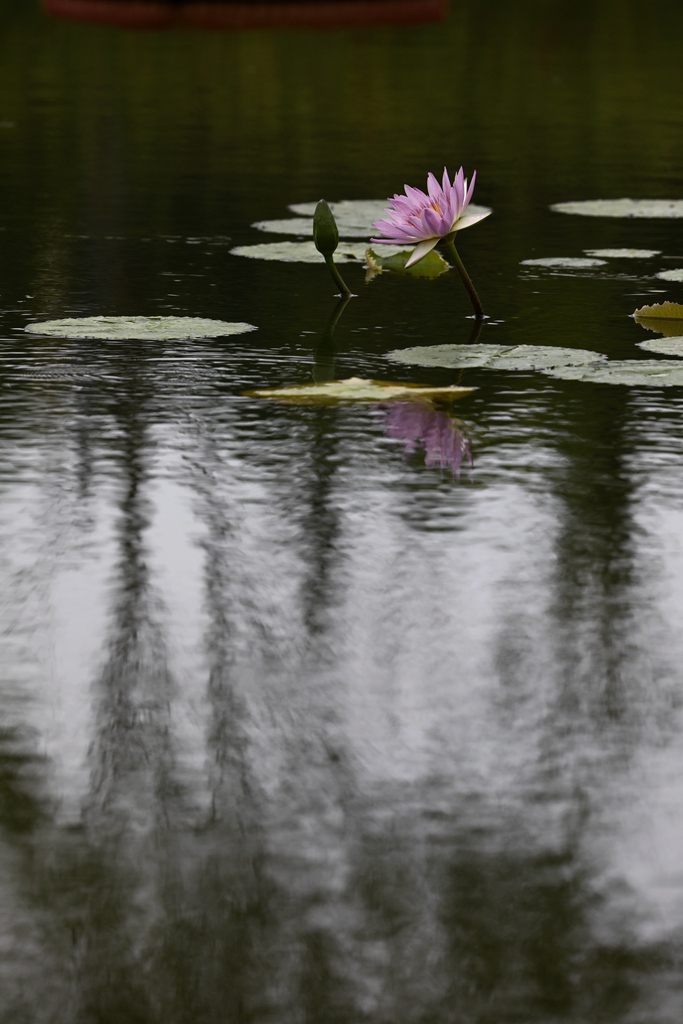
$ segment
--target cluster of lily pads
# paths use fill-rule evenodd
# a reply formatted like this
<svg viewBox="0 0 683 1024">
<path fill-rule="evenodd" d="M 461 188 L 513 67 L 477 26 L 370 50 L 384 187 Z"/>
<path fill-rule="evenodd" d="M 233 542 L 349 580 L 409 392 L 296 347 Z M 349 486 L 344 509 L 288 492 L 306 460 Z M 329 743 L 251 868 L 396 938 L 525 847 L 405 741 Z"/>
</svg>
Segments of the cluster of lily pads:
<svg viewBox="0 0 683 1024">
<path fill-rule="evenodd" d="M 458 370 L 477 367 L 509 371 L 537 371 L 557 378 L 605 383 L 660 386 L 683 385 L 683 305 L 667 302 L 635 310 L 634 318 L 644 326 L 664 336 L 638 343 L 643 350 L 670 357 L 666 359 L 611 360 L 598 352 L 549 346 L 484 344 L 478 343 L 412 347 L 387 353 L 388 360 L 397 363 Z M 384 201 L 361 200 L 332 202 L 328 207 L 337 237 L 333 252 L 338 263 L 364 263 L 369 279 L 384 271 L 434 279 L 449 270 L 449 264 L 434 248 L 416 262 L 412 247 L 385 245 L 380 253 L 367 242 L 373 223 L 385 213 Z M 98 317 L 60 319 L 26 326 L 27 333 L 64 338 L 88 338 L 106 341 L 195 339 L 239 334 L 258 329 L 252 324 L 191 317 Z M 473 388 L 456 386 L 433 388 L 390 382 L 369 381 L 354 377 L 343 381 L 318 379 L 312 384 L 250 392 L 255 396 L 301 402 L 373 401 L 401 400 L 448 401 L 470 392 Z M 290 205 L 291 216 L 277 220 L 260 221 L 253 225 L 259 231 L 291 236 L 295 239 L 234 247 L 231 252 L 234 256 L 289 262 L 317 263 L 325 252 L 318 238 L 311 239 L 312 219 L 321 204 L 307 203 Z M 555 211 L 587 216 L 644 218 L 683 218 L 683 200 L 621 200 L 555 204 Z M 586 249 L 584 257 L 551 257 L 521 261 L 525 266 L 590 268 L 604 265 L 608 259 L 647 259 L 661 254 L 659 249 Z M 683 268 L 660 272 L 655 276 L 668 281 L 683 281 Z M 470 203 L 467 212 L 476 221 L 491 211 Z M 339 315 L 337 311 L 329 335 Z"/>
<path fill-rule="evenodd" d="M 683 385 L 683 335 L 666 336 L 639 342 L 639 347 L 650 352 L 677 357 L 669 360 L 610 360 L 602 354 L 590 350 L 528 345 L 509 346 L 489 344 L 421 346 L 390 352 L 387 357 L 396 362 L 435 368 L 460 369 L 476 367 L 512 371 L 538 371 L 557 378 L 608 384 L 622 384 L 638 386 L 666 386 Z M 668 326 L 683 332 L 683 305 L 668 302 L 640 308 L 633 313 L 634 318 L 646 328 L 664 333 Z"/>
</svg>

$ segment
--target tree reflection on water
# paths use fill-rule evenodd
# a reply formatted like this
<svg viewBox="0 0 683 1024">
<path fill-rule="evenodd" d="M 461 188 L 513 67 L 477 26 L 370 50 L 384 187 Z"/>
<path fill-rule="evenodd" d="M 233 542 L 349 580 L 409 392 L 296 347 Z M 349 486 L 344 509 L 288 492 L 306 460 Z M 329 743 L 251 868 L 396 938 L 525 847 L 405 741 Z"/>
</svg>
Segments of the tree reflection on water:
<svg viewBox="0 0 683 1024">
<path fill-rule="evenodd" d="M 303 573 L 289 623 L 267 611 L 267 582 L 244 573 L 245 513 L 237 495 L 241 470 L 227 449 L 222 425 L 191 427 L 187 479 L 203 529 L 204 603 L 203 673 L 191 682 L 202 698 L 203 746 L 187 761 L 174 708 L 178 688 L 164 602 L 151 568 L 151 446 L 145 407 L 149 397 L 129 380 L 130 402 L 117 403 L 119 488 L 118 545 L 106 661 L 95 683 L 90 786 L 79 825 L 59 826 L 44 785 L 49 765 L 23 754 L 21 736 L 2 737 L 3 902 L 12 918 L 13 982 L 1 996 L 4 1019 L 88 1022 L 355 1021 L 629 1021 L 656 977 L 672 969 L 672 950 L 607 936 L 600 922 L 603 900 L 586 844 L 595 808 L 582 781 L 556 778 L 565 758 L 560 744 L 553 755 L 540 736 L 539 762 L 529 767 L 522 801 L 452 772 L 448 766 L 402 782 L 374 775 L 349 731 L 344 679 L 329 647 L 344 598 L 339 589 L 347 559 L 334 481 L 338 462 L 329 440 L 337 410 L 307 410 L 305 423 L 313 453 L 300 481 L 307 481 L 293 532 L 279 538 L 297 551 Z M 275 492 L 282 483 L 272 466 L 266 473 Z M 278 539 L 272 534 L 265 548 L 277 559 Z M 250 571 L 264 572 L 269 562 L 256 558 Z"/>
</svg>

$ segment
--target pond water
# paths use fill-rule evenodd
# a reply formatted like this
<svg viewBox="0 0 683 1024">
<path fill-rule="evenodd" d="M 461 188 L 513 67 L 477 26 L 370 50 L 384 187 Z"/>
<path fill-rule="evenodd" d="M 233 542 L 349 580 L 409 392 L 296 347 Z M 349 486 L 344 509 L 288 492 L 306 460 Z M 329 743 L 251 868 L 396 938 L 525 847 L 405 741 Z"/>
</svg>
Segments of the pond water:
<svg viewBox="0 0 683 1024">
<path fill-rule="evenodd" d="M 366 285 L 360 261 L 342 266 L 355 297 L 342 311 L 332 341 L 325 331 L 337 301 L 324 265 L 240 259 L 230 248 L 281 239 L 251 225 L 288 216 L 290 203 L 381 198 L 448 166 L 478 172 L 475 200 L 495 210 L 458 245 L 489 315 L 478 342 L 587 348 L 616 359 L 658 359 L 637 346 L 649 333 L 627 315 L 646 302 L 683 301 L 683 284 L 654 276 L 683 265 L 681 220 L 586 217 L 551 211 L 551 204 L 596 199 L 681 199 L 683 160 L 683 8 L 674 2 L 526 0 L 455 0 L 445 23 L 342 31 L 132 32 L 50 18 L 22 0 L 3 0 L 0 72 L 0 446 L 2 607 L 0 717 L 0 1019 L 9 1024 L 217 1024 L 553 1024 L 679 1024 L 683 1010 L 683 431 L 683 388 L 609 386 L 489 368 L 437 369 L 387 360 L 388 351 L 469 340 L 468 300 L 453 272 L 427 281 L 383 273 Z M 195 316 L 255 324 L 257 332 L 182 342 L 68 341 L 23 333 L 37 319 L 90 315 Z M 284 404 L 243 395 L 247 391 L 349 376 L 476 389 L 452 407 Z M 521 263 L 619 248 L 659 252 L 581 268 Z"/>
</svg>

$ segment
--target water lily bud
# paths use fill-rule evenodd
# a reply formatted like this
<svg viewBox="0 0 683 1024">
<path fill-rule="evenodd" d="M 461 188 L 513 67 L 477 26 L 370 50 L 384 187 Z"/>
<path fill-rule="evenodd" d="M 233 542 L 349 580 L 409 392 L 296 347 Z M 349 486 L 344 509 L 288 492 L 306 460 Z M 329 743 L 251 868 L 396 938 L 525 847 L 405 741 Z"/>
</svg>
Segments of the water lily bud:
<svg viewBox="0 0 683 1024">
<path fill-rule="evenodd" d="M 317 205 L 313 220 L 313 237 L 316 248 L 323 256 L 332 256 L 338 246 L 339 240 L 339 235 L 335 219 L 329 206 L 326 201 L 321 199 Z"/>
</svg>

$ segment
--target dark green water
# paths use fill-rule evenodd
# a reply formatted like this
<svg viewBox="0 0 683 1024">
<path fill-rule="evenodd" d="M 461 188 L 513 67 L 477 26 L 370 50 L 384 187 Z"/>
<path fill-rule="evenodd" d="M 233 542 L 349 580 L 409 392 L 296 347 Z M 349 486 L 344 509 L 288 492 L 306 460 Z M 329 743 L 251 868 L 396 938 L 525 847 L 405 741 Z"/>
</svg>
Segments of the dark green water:
<svg viewBox="0 0 683 1024">
<path fill-rule="evenodd" d="M 250 225 L 306 200 L 382 197 L 447 166 L 479 171 L 475 199 L 495 214 L 462 236 L 460 250 L 490 313 L 481 341 L 577 346 L 637 359 L 645 333 L 627 315 L 642 302 L 683 298 L 683 286 L 656 280 L 657 270 L 683 265 L 682 221 L 589 219 L 551 213 L 548 204 L 569 199 L 683 196 L 683 10 L 677 2 L 453 2 L 447 24 L 322 33 L 133 33 L 48 19 L 25 0 L 0 2 L 0 497 L 2 598 L 0 713 L 0 1021 L 26 1024 L 679 1024 L 683 1011 L 683 634 L 683 394 L 680 389 L 631 389 L 556 381 L 543 375 L 469 370 L 462 381 L 480 389 L 459 403 L 461 474 L 434 464 L 385 408 L 283 406 L 243 397 L 244 389 L 311 380 L 314 347 L 336 302 L 324 266 L 264 263 L 231 256 L 231 246 L 270 240 Z M 356 293 L 336 328 L 336 374 L 450 384 L 454 373 L 390 364 L 384 354 L 402 346 L 467 340 L 467 301 L 452 273 L 432 283 L 383 275 L 366 287 L 360 265 L 345 272 Z M 164 313 L 250 321 L 260 330 L 240 337 L 162 345 L 44 340 L 21 333 L 28 321 L 70 315 Z M 656 260 L 614 262 L 593 273 L 533 271 L 519 260 L 609 246 L 661 249 Z M 454 429 L 438 420 L 427 426 L 451 444 Z"/>
</svg>

